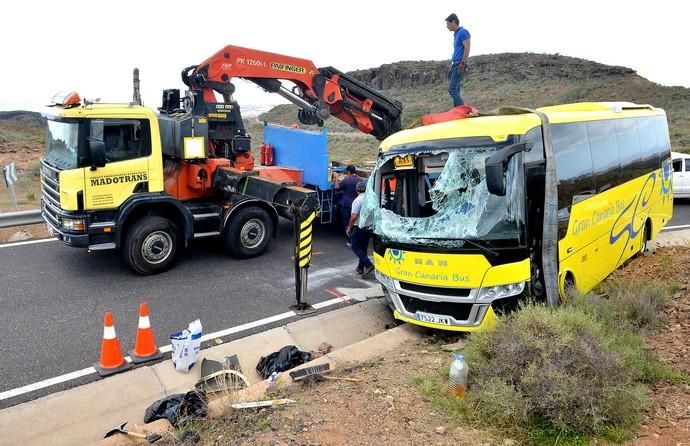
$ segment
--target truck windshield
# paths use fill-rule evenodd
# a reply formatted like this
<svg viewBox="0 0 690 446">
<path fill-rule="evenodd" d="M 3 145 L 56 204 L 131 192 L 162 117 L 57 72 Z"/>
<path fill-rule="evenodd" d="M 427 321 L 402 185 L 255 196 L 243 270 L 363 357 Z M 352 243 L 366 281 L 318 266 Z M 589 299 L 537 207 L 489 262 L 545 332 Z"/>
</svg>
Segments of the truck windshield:
<svg viewBox="0 0 690 446">
<path fill-rule="evenodd" d="M 392 156 L 380 160 L 373 176 L 374 180 L 369 182 L 361 214 L 360 224 L 371 223 L 374 233 L 386 240 L 415 245 L 430 245 L 442 247 L 470 247 L 480 243 L 487 248 L 502 246 L 520 246 L 524 227 L 524 179 L 522 165 L 522 154 L 517 154 L 509 161 L 506 176 L 506 196 L 489 195 L 485 177 L 485 159 L 503 146 L 498 145 L 489 147 L 466 147 L 450 148 L 434 152 Z"/>
<path fill-rule="evenodd" d="M 77 122 L 67 122 L 48 120 L 47 136 L 46 141 L 46 153 L 45 160 L 51 164 L 61 169 L 72 169 L 78 167 L 79 125 Z"/>
</svg>

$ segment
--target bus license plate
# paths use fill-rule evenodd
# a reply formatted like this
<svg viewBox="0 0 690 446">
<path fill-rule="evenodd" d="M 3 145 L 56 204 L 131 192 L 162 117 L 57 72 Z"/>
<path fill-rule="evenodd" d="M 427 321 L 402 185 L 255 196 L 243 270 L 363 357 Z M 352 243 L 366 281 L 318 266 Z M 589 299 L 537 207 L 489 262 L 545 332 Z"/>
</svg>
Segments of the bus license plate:
<svg viewBox="0 0 690 446">
<path fill-rule="evenodd" d="M 450 318 L 422 312 L 415 312 L 415 316 L 418 321 L 442 325 L 451 325 Z"/>
</svg>

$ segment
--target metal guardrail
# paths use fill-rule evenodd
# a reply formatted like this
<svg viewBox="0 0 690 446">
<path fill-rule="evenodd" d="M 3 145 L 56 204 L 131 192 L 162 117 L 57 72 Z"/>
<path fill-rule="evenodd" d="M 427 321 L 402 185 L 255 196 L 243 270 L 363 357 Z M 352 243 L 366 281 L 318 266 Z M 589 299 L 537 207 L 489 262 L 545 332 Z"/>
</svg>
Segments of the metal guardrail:
<svg viewBox="0 0 690 446">
<path fill-rule="evenodd" d="M 40 208 L 35 210 L 30 210 L 15 212 L 0 213 L 0 228 L 5 228 L 9 227 L 27 225 L 43 223 L 44 221 L 41 216 L 41 212 Z"/>
</svg>

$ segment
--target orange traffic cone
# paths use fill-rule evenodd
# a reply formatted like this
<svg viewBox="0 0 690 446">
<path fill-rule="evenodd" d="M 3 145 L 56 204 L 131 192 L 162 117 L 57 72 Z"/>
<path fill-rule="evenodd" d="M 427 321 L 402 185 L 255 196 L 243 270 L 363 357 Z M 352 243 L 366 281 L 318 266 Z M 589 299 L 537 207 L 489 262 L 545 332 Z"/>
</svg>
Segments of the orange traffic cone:
<svg viewBox="0 0 690 446">
<path fill-rule="evenodd" d="M 115 331 L 113 317 L 111 312 L 106 312 L 104 318 L 104 328 L 101 351 L 100 361 L 94 364 L 94 367 L 100 376 L 104 377 L 130 369 L 131 365 L 122 355 Z"/>
<path fill-rule="evenodd" d="M 140 306 L 138 327 L 136 337 L 134 350 L 129 352 L 130 357 L 134 363 L 140 363 L 158 359 L 163 356 L 159 349 L 156 346 L 153 331 L 150 323 L 148 307 L 147 303 L 141 303 Z"/>
</svg>

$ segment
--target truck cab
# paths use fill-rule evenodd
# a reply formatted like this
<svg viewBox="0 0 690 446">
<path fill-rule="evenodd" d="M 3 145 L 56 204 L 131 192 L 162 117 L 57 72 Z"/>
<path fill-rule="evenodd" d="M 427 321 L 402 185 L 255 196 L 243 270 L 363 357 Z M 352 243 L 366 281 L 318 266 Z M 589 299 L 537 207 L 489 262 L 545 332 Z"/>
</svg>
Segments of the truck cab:
<svg viewBox="0 0 690 446">
<path fill-rule="evenodd" d="M 233 168 L 225 158 L 207 159 L 203 138 L 178 134 L 180 126 L 170 125 L 170 116 L 157 114 L 150 108 L 134 104 L 105 104 L 84 102 L 75 93 L 59 98 L 43 113 L 47 120 L 46 154 L 41 160 L 42 214 L 51 233 L 67 245 L 92 250 L 119 249 L 126 264 L 139 274 L 155 274 L 169 269 L 173 264 L 178 250 L 198 238 L 223 237 L 226 248 L 234 257 L 247 258 L 265 253 L 280 215 L 270 199 L 286 203 L 304 199 L 311 191 L 264 180 L 252 182 L 252 187 L 244 187 L 245 194 L 237 192 L 252 175 Z M 183 121 L 192 126 L 205 124 L 205 118 L 187 114 Z M 181 159 L 168 156 L 162 145 L 168 141 L 168 152 L 179 152 Z M 166 135 L 162 135 L 161 121 L 165 124 Z M 262 193 L 266 198 L 256 197 Z"/>
<path fill-rule="evenodd" d="M 94 104 L 84 107 L 51 107 L 44 115 L 47 119 L 46 155 L 41 159 L 42 213 L 52 233 L 68 245 L 96 250 L 116 248 L 120 241 L 115 212 L 136 197 L 159 195 L 163 190 L 162 158 L 158 124 L 155 113 L 149 108 L 137 105 L 111 104 Z"/>
</svg>

